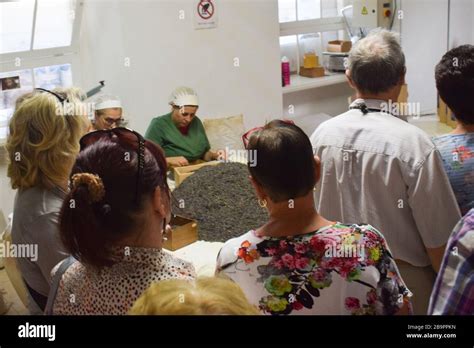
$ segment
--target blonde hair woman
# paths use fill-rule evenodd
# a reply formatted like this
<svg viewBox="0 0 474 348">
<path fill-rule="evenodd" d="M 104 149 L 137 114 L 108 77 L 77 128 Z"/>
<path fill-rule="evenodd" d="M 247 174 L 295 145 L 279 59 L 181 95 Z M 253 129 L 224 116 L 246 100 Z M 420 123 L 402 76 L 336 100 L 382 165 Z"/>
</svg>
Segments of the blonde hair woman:
<svg viewBox="0 0 474 348">
<path fill-rule="evenodd" d="M 10 162 L 8 168 L 12 188 L 18 190 L 15 200 L 12 230 L 12 240 L 14 244 L 27 245 L 30 255 L 18 259 L 21 272 L 29 292 L 30 300 L 29 308 L 32 313 L 38 313 L 44 309 L 49 291 L 51 269 L 61 260 L 67 256 L 63 251 L 58 232 L 58 220 L 60 209 L 68 187 L 68 178 L 76 156 L 79 151 L 79 139 L 86 132 L 88 125 L 85 111 L 76 89 L 50 91 L 37 89 L 34 93 L 20 102 L 10 122 L 10 131 L 7 144 Z"/>
<path fill-rule="evenodd" d="M 136 315 L 256 315 L 260 314 L 256 307 L 252 306 L 247 300 L 243 292 L 237 284 L 230 280 L 217 277 L 204 277 L 197 279 L 193 282 L 182 280 L 171 280 L 161 281 L 150 286 L 137 300 L 129 312 L 129 314 Z"/>
</svg>

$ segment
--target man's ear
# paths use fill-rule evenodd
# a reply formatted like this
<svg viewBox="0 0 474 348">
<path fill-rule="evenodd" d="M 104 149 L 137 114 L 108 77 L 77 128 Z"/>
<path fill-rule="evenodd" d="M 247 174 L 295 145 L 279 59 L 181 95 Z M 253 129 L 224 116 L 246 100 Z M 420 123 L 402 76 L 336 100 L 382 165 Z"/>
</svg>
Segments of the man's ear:
<svg viewBox="0 0 474 348">
<path fill-rule="evenodd" d="M 351 73 L 349 69 L 348 68 L 345 72 L 345 75 L 348 82 L 350 86 L 354 89 L 356 89 L 356 88 L 353 81 L 351 77 Z"/>
<path fill-rule="evenodd" d="M 256 192 L 258 198 L 261 199 L 265 199 L 267 196 L 262 187 L 251 175 L 249 175 L 249 179 Z"/>
<path fill-rule="evenodd" d="M 315 173 L 316 183 L 318 183 L 320 179 L 321 173 L 321 163 L 320 158 L 316 155 L 314 156 L 315 168 Z"/>
</svg>

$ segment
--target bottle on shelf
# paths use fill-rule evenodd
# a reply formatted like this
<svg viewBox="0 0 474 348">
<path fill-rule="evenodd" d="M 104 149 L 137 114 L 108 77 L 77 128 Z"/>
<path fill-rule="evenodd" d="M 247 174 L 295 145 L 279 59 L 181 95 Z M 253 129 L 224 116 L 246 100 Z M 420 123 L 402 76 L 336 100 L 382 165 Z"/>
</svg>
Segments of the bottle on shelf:
<svg viewBox="0 0 474 348">
<path fill-rule="evenodd" d="M 290 64 L 289 59 L 285 56 L 283 56 L 281 61 L 282 77 L 282 83 L 283 87 L 285 86 L 290 85 Z"/>
</svg>

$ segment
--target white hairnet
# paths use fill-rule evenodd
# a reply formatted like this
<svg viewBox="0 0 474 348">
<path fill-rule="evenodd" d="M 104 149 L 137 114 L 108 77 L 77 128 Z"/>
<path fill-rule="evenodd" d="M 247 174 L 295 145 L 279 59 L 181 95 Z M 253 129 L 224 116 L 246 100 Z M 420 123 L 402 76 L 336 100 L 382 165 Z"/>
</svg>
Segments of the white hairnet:
<svg viewBox="0 0 474 348">
<path fill-rule="evenodd" d="M 197 93 L 191 88 L 187 87 L 177 87 L 172 93 L 170 97 L 169 104 L 172 105 L 180 107 L 185 106 L 198 106 L 199 104 Z"/>
<path fill-rule="evenodd" d="M 122 108 L 122 105 L 120 100 L 118 97 L 110 95 L 100 95 L 95 99 L 94 104 L 94 109 L 96 110 L 100 110 L 112 108 Z"/>
</svg>

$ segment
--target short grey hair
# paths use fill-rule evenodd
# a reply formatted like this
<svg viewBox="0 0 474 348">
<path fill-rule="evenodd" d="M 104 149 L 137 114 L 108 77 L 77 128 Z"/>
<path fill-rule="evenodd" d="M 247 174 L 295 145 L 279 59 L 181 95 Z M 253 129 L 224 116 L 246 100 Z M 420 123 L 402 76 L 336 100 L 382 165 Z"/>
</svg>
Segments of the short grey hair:
<svg viewBox="0 0 474 348">
<path fill-rule="evenodd" d="M 378 28 L 373 30 L 364 38 L 358 41 L 350 51 L 346 67 L 349 71 L 351 79 L 358 90 L 362 92 L 367 92 L 376 94 L 388 91 L 399 83 L 402 76 L 406 71 L 405 62 L 405 57 L 401 48 L 398 34 L 387 30 Z"/>
</svg>

